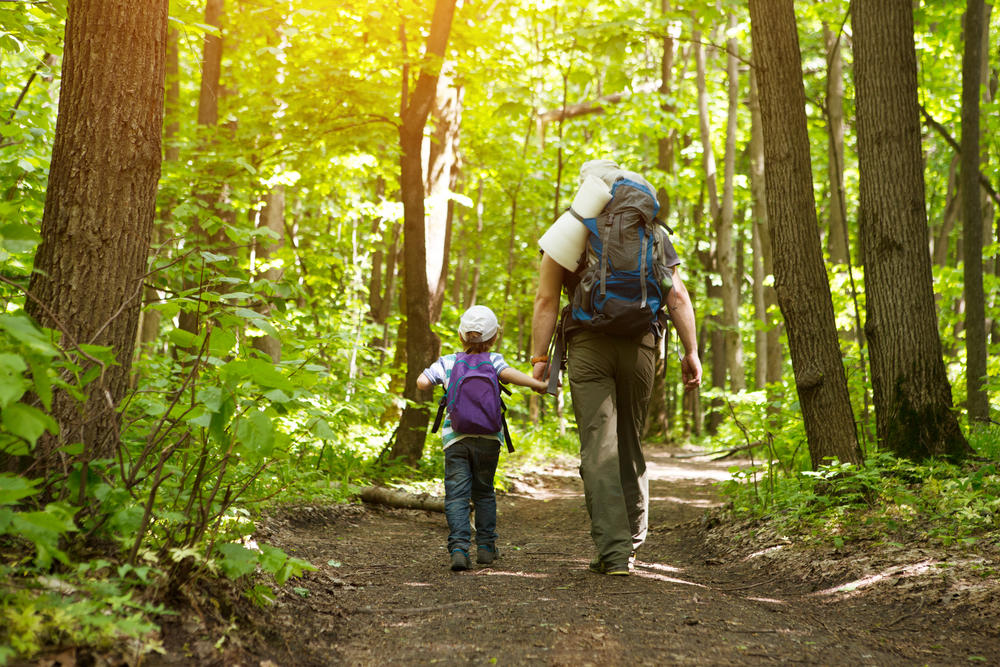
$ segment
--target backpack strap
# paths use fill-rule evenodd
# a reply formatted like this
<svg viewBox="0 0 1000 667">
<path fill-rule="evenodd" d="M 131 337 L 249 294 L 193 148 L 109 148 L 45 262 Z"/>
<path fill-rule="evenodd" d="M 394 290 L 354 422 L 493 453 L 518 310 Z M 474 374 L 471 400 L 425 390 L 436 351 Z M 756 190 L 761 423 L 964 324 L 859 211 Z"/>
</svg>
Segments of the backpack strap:
<svg viewBox="0 0 1000 667">
<path fill-rule="evenodd" d="M 647 303 L 646 264 L 647 234 L 644 228 L 640 234 L 640 272 L 639 279 L 641 287 L 641 302 L 640 307 L 645 308 Z"/>
<path fill-rule="evenodd" d="M 440 399 L 435 419 L 431 432 L 436 433 L 441 426 L 447 403 L 447 392 L 445 391 Z"/>
<path fill-rule="evenodd" d="M 515 451 L 511 439 L 508 426 L 505 415 L 507 407 L 502 397 L 501 398 L 501 419 L 502 431 L 508 453 L 512 453 Z M 511 390 L 502 382 L 501 383 L 498 378 L 498 384 L 501 392 L 510 395 L 512 394 Z"/>
<path fill-rule="evenodd" d="M 619 214 L 608 215 L 605 223 L 601 229 L 601 249 L 600 264 L 601 268 L 600 273 L 600 291 L 599 293 L 602 298 L 606 296 L 606 283 L 607 269 L 611 259 L 607 255 L 607 245 L 610 237 L 610 233 L 614 220 L 614 215 L 621 215 Z"/>
</svg>

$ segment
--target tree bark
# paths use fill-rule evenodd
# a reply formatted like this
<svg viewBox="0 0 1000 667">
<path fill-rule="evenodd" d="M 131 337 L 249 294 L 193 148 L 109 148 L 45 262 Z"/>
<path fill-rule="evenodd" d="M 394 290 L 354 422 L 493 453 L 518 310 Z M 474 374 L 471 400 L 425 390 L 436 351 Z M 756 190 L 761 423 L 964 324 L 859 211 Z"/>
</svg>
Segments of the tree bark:
<svg viewBox="0 0 1000 667">
<path fill-rule="evenodd" d="M 841 357 L 829 287 L 824 264 L 813 193 L 804 92 L 797 30 L 792 0 L 750 0 L 751 31 L 759 84 L 764 143 L 768 216 L 773 233 L 775 282 L 778 300 L 786 322 L 795 377 L 813 468 L 831 458 L 859 464 L 862 460 Z"/>
<path fill-rule="evenodd" d="M 985 306 L 983 279 L 983 229 L 982 200 L 978 183 L 980 168 L 980 89 L 982 81 L 982 34 L 985 28 L 985 4 L 983 0 L 967 0 L 964 26 L 965 32 L 962 73 L 962 103 L 961 164 L 960 171 L 962 200 L 965 308 L 965 333 L 967 366 L 966 373 L 967 409 L 970 422 L 984 422 L 989 419 L 990 409 L 985 384 L 987 372 L 987 352 Z"/>
<path fill-rule="evenodd" d="M 155 212 L 157 183 L 160 176 L 168 4 L 165 0 L 131 4 L 108 0 L 75 0 L 69 3 L 58 116 L 41 230 L 42 241 L 35 258 L 27 312 L 43 325 L 61 330 L 67 350 L 84 343 L 111 346 L 118 365 L 108 367 L 86 387 L 87 401 L 83 410 L 65 393 L 57 390 L 51 412 L 61 428 L 58 436 L 42 438 L 36 450 L 36 464 L 45 471 L 59 465 L 59 445 L 84 442 L 83 460 L 114 456 L 118 444 L 120 419 L 116 409 L 127 388 L 138 324 L 142 288 Z"/>
<path fill-rule="evenodd" d="M 830 262 L 836 265 L 846 265 L 848 261 L 847 245 L 849 240 L 844 212 L 844 145 L 845 127 L 843 106 L 844 98 L 843 60 L 841 52 L 841 40 L 824 22 L 823 31 L 828 59 L 826 93 L 828 136 L 828 157 L 829 191 L 827 247 Z"/>
<path fill-rule="evenodd" d="M 391 456 L 413 465 L 422 457 L 430 411 L 425 404 L 431 397 L 431 391 L 420 391 L 416 385 L 418 375 L 438 357 L 441 342 L 431 329 L 430 297 L 427 279 L 427 259 L 425 233 L 424 185 L 421 154 L 424 130 L 436 93 L 440 64 L 444 57 L 457 0 L 437 0 L 426 44 L 426 59 L 422 66 L 415 88 L 410 95 L 407 79 L 403 77 L 403 101 L 399 128 L 400 148 L 400 184 L 404 213 L 404 288 L 405 296 L 407 369 L 403 396 L 410 401 L 401 415 L 400 424 L 391 448 Z"/>
<path fill-rule="evenodd" d="M 932 455 L 962 456 L 971 452 L 953 411 L 951 389 L 943 363 L 933 291 L 926 216 L 912 3 L 907 0 L 856 0 L 853 9 L 858 155 L 860 178 L 859 221 L 863 249 L 867 303 L 865 333 L 869 341 L 877 436 L 883 448 L 917 460 Z"/>
<path fill-rule="evenodd" d="M 255 242 L 255 255 L 256 263 L 267 263 L 268 259 L 284 245 L 285 219 L 285 187 L 281 184 L 272 188 L 265 198 L 265 204 L 259 215 L 258 227 L 270 230 L 276 237 L 269 240 L 259 236 Z M 274 336 L 264 335 L 253 339 L 254 348 L 270 356 L 274 364 L 281 360 L 281 341 Z M 256 275 L 254 280 L 264 280 L 275 283 L 282 279 L 284 272 L 279 266 L 270 265 Z M 256 310 L 268 318 L 274 307 L 270 297 L 271 288 L 257 294 L 263 301 Z"/>
<path fill-rule="evenodd" d="M 735 247 L 733 242 L 734 226 L 735 171 L 736 155 L 737 114 L 740 102 L 740 90 L 738 72 L 738 43 L 734 37 L 727 41 L 728 110 L 726 143 L 724 157 L 724 179 L 722 203 L 717 230 L 717 254 L 723 310 L 721 322 L 725 339 L 725 365 L 729 374 L 730 390 L 737 394 L 746 388 L 741 337 L 739 326 L 739 310 L 741 278 L 738 274 Z M 731 14 L 728 21 L 729 30 L 736 29 L 736 14 Z"/>
<path fill-rule="evenodd" d="M 425 190 L 428 204 L 426 232 L 428 288 L 431 301 L 430 309 L 432 323 L 440 320 L 447 281 L 454 212 L 454 200 L 452 194 L 456 186 L 460 167 L 458 150 L 459 146 L 463 90 L 455 84 L 452 74 L 442 74 L 438 81 L 436 98 L 431 114 L 433 128 L 431 134 L 424 139 L 424 150 L 427 157 L 427 163 Z"/>
</svg>

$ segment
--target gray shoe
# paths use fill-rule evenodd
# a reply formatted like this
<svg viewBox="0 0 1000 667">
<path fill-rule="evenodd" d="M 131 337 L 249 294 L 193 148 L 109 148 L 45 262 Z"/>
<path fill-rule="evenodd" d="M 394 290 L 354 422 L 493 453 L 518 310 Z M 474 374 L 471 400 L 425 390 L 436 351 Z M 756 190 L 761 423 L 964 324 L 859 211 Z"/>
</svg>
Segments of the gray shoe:
<svg viewBox="0 0 1000 667">
<path fill-rule="evenodd" d="M 471 563 L 468 554 L 463 549 L 452 549 L 451 556 L 451 571 L 463 571 L 471 569 Z"/>
<path fill-rule="evenodd" d="M 496 560 L 500 558 L 499 550 L 493 545 L 479 545 L 477 551 L 477 563 L 483 565 L 490 565 Z"/>
</svg>

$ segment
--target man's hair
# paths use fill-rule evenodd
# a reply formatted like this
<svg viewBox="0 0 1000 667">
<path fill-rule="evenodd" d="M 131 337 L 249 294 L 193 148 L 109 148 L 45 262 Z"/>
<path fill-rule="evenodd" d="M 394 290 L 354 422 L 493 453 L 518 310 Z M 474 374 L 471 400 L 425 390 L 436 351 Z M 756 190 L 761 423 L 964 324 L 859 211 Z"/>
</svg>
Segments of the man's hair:
<svg viewBox="0 0 1000 667">
<path fill-rule="evenodd" d="M 464 348 L 465 354 L 475 354 L 489 351 L 496 340 L 498 334 L 494 334 L 494 336 L 487 341 L 473 342 L 466 341 L 463 336 L 460 335 Z M 468 332 L 468 335 L 479 337 L 479 332 Z"/>
</svg>

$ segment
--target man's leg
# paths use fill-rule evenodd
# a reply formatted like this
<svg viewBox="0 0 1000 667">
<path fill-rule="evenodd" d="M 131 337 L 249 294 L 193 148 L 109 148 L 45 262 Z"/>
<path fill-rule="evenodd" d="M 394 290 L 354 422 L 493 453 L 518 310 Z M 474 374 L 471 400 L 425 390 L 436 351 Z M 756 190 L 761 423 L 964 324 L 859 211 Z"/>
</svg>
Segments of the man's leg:
<svg viewBox="0 0 1000 667">
<path fill-rule="evenodd" d="M 655 343 L 651 334 L 639 344 L 626 341 L 619 341 L 619 357 L 617 391 L 618 418 L 617 429 L 621 483 L 627 508 L 632 539 L 632 550 L 638 548 L 645 540 L 648 528 L 648 478 L 641 443 L 641 439 L 654 379 L 656 354 Z"/>
<path fill-rule="evenodd" d="M 632 549 L 632 538 L 628 511 L 621 483 L 616 406 L 615 374 L 616 358 L 614 340 L 599 334 L 585 332 L 577 334 L 571 339 L 568 352 L 569 376 L 576 419 L 581 441 L 581 459 L 580 472 L 583 479 L 586 503 L 591 520 L 591 533 L 600 560 L 607 564 L 619 565 L 626 562 Z"/>
</svg>

